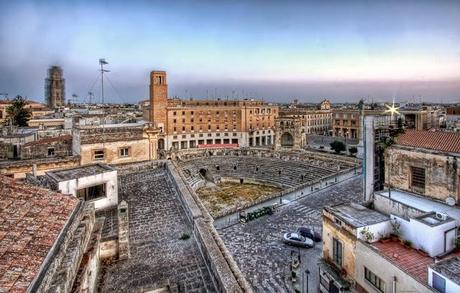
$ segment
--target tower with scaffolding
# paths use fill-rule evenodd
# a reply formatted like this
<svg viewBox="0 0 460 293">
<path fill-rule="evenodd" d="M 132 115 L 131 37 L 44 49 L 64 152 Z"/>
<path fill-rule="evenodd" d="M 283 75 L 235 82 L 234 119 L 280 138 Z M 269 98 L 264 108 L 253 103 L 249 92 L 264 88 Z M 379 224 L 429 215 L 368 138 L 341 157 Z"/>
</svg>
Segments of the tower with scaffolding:
<svg viewBox="0 0 460 293">
<path fill-rule="evenodd" d="M 45 81 L 45 100 L 47 104 L 50 108 L 55 108 L 60 107 L 65 105 L 65 80 L 63 77 L 63 71 L 61 67 L 57 66 L 51 66 L 48 70 L 48 75 Z"/>
</svg>

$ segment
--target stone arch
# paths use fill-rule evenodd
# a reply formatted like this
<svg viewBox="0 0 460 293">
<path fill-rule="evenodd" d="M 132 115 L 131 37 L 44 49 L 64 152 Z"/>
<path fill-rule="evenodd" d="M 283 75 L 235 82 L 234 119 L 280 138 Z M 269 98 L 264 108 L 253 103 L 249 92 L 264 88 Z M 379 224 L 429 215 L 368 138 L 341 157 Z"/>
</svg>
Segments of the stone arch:
<svg viewBox="0 0 460 293">
<path fill-rule="evenodd" d="M 284 132 L 281 136 L 280 140 L 281 142 L 281 146 L 284 147 L 288 147 L 290 148 L 294 146 L 294 138 L 292 134 L 288 132 Z"/>
<path fill-rule="evenodd" d="M 207 171 L 206 169 L 202 168 L 199 170 L 199 173 L 204 177 L 206 177 Z"/>
</svg>

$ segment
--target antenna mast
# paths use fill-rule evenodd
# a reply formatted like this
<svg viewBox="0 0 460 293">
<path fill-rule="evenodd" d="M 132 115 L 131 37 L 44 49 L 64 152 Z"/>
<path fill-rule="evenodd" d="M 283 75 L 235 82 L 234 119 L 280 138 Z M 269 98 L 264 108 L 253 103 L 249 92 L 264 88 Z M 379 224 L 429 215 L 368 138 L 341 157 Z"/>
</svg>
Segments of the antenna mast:
<svg viewBox="0 0 460 293">
<path fill-rule="evenodd" d="M 106 58 L 101 58 L 100 57 L 99 62 L 101 69 L 100 68 L 101 76 L 101 92 L 102 104 L 104 104 L 104 72 L 110 72 L 109 70 L 105 70 L 104 67 L 104 65 L 106 65 L 109 63 L 104 59 Z"/>
</svg>

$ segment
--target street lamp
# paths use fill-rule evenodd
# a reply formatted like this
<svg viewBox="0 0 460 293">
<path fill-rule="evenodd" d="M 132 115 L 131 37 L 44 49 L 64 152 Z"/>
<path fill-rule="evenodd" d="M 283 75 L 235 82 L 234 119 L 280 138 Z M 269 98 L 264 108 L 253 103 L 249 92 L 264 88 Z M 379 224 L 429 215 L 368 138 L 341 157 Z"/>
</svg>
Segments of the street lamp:
<svg viewBox="0 0 460 293">
<path fill-rule="evenodd" d="M 306 275 L 306 293 L 310 292 L 309 291 L 309 276 L 310 272 L 307 268 L 305 271 Z"/>
</svg>

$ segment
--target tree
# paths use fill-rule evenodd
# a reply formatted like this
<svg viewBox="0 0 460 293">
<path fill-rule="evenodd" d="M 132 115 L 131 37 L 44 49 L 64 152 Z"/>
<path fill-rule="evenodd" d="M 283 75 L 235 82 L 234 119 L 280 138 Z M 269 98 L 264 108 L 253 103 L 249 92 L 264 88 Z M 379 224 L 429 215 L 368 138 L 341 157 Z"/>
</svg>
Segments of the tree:
<svg viewBox="0 0 460 293">
<path fill-rule="evenodd" d="M 25 108 L 26 104 L 26 100 L 21 96 L 17 95 L 13 100 L 11 105 L 6 109 L 7 115 L 13 125 L 21 127 L 27 126 L 27 123 L 31 116 L 31 114 L 29 110 Z"/>
<path fill-rule="evenodd" d="M 350 154 L 354 156 L 358 151 L 357 147 L 350 147 L 348 150 Z"/>
<path fill-rule="evenodd" d="M 330 143 L 330 145 L 331 149 L 335 151 L 337 154 L 341 153 L 341 152 L 346 150 L 346 147 L 344 143 L 340 141 L 336 140 Z"/>
</svg>

